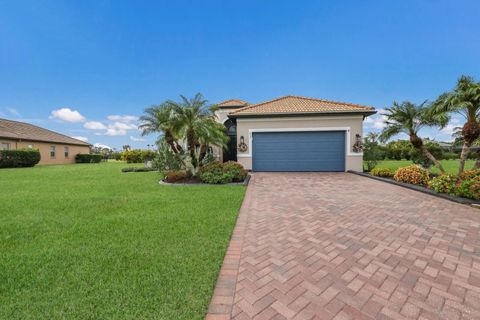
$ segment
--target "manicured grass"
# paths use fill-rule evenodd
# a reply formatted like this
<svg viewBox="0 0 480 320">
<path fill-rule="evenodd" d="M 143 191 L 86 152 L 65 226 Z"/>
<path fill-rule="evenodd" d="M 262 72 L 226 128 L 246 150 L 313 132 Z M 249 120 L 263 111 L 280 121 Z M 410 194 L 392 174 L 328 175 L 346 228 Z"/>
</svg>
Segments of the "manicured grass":
<svg viewBox="0 0 480 320">
<path fill-rule="evenodd" d="M 385 160 L 378 163 L 377 167 L 382 168 L 388 168 L 393 170 L 410 165 L 412 162 L 408 160 Z M 447 173 L 457 174 L 458 170 L 459 160 L 441 160 L 442 165 Z M 466 171 L 470 169 L 474 166 L 475 160 L 467 160 L 465 167 Z M 432 166 L 431 171 L 434 173 L 440 173 L 438 169 Z"/>
<path fill-rule="evenodd" d="M 159 174 L 155 172 L 121 173 L 120 169 L 127 166 L 124 162 L 80 165 L 42 166 L 33 168 L 0 170 L 0 319 L 200 319 L 204 317 L 245 190 L 244 186 L 162 186 L 158 184 Z"/>
</svg>

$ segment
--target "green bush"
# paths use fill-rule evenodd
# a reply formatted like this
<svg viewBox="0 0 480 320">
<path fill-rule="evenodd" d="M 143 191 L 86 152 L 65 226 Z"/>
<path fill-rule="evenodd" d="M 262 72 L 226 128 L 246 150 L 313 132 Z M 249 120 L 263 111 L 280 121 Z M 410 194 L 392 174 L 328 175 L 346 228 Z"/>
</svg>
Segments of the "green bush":
<svg viewBox="0 0 480 320">
<path fill-rule="evenodd" d="M 140 167 L 128 167 L 126 168 L 122 168 L 121 171 L 124 172 L 147 172 L 156 171 L 158 170 L 154 168 Z"/>
<path fill-rule="evenodd" d="M 450 174 L 444 174 L 434 178 L 428 182 L 428 186 L 429 188 L 438 192 L 445 193 L 453 193 L 454 190 L 458 179 L 458 177 Z"/>
<path fill-rule="evenodd" d="M 154 165 L 160 172 L 165 173 L 172 171 L 179 171 L 185 169 L 184 161 L 185 157 L 183 154 L 175 154 L 171 149 L 169 145 L 162 139 L 158 144 L 158 153 L 154 161 Z"/>
<path fill-rule="evenodd" d="M 102 154 L 77 154 L 75 157 L 75 162 L 78 163 L 98 163 L 102 160 L 103 156 Z"/>
<path fill-rule="evenodd" d="M 40 152 L 37 150 L 0 150 L 0 168 L 9 168 L 28 167 L 32 167 L 36 165 L 41 159 Z"/>
<path fill-rule="evenodd" d="M 235 162 L 231 162 L 221 163 L 217 161 L 213 161 L 199 170 L 199 177 L 202 182 L 212 184 L 220 184 L 234 182 L 239 182 L 244 180 L 247 174 L 246 170 L 239 164 Z"/>
<path fill-rule="evenodd" d="M 233 182 L 240 182 L 244 181 L 248 173 L 247 172 L 243 167 L 242 165 L 234 161 L 230 161 L 223 163 L 223 168 L 224 172 L 232 174 L 233 180 Z"/>
<path fill-rule="evenodd" d="M 452 160 L 459 159 L 460 157 L 460 155 L 454 152 L 444 152 L 443 157 L 442 159 L 447 160 Z"/>
<path fill-rule="evenodd" d="M 396 181 L 418 185 L 427 185 L 429 180 L 429 176 L 428 171 L 417 165 L 411 165 L 409 166 L 400 168 L 395 172 L 394 178 Z"/>
<path fill-rule="evenodd" d="M 155 158 L 156 154 L 154 151 L 150 150 L 127 150 L 123 152 L 122 156 L 122 160 L 126 161 L 128 163 L 144 163 L 144 162 L 153 160 Z"/>
<path fill-rule="evenodd" d="M 410 152 L 410 159 L 416 164 L 418 164 L 425 168 L 428 168 L 435 164 L 423 154 L 420 150 L 413 148 L 412 148 Z M 443 159 L 444 155 L 444 151 L 438 143 L 429 141 L 425 143 L 425 146 L 430 153 L 438 160 L 439 160 Z"/>
<path fill-rule="evenodd" d="M 480 176 L 476 176 L 471 179 L 465 180 L 460 180 L 456 183 L 455 188 L 453 192 L 454 195 L 462 197 L 467 198 L 478 200 L 480 200 Z"/>
<path fill-rule="evenodd" d="M 385 147 L 385 157 L 392 160 L 401 160 L 403 159 L 410 160 L 411 153 L 413 149 L 413 147 L 410 141 L 404 140 L 396 140 L 398 141 L 393 141 L 388 143 Z"/>
<path fill-rule="evenodd" d="M 395 172 L 393 170 L 386 168 L 375 168 L 371 170 L 370 173 L 373 176 L 386 177 L 390 178 L 394 176 Z"/>
</svg>

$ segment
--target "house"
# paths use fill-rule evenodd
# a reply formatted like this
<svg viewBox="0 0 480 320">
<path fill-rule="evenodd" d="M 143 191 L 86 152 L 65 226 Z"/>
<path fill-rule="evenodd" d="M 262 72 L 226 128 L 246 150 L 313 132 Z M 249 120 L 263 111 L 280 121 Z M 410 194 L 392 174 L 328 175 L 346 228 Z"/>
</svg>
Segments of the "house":
<svg viewBox="0 0 480 320">
<path fill-rule="evenodd" d="M 76 154 L 83 153 L 90 153 L 90 149 L 91 145 L 83 141 L 30 124 L 21 122 L 4 119 L 0 119 L 0 149 L 5 150 L 30 149 L 39 149 L 41 157 L 39 164 L 59 164 L 74 163 Z"/>
<path fill-rule="evenodd" d="M 234 160 L 240 163 L 247 169 L 255 171 L 337 171 L 341 172 L 349 170 L 362 171 L 363 155 L 361 148 L 361 143 L 363 127 L 363 120 L 368 116 L 376 113 L 375 108 L 355 104 L 295 96 L 285 96 L 272 100 L 255 104 L 249 104 L 242 100 L 231 99 L 217 104 L 218 108 L 216 112 L 217 120 L 225 125 L 227 134 L 230 138 L 229 148 L 219 155 L 220 159 L 224 161 Z"/>
</svg>

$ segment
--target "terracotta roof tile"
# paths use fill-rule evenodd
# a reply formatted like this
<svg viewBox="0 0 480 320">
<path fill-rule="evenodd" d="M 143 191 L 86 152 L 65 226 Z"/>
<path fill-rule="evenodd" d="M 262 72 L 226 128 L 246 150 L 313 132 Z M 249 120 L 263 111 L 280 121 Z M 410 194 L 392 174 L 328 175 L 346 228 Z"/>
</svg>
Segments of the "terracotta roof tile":
<svg viewBox="0 0 480 320">
<path fill-rule="evenodd" d="M 374 113 L 375 109 L 371 107 L 355 104 L 318 99 L 296 96 L 285 96 L 276 99 L 261 103 L 247 106 L 228 113 L 233 116 L 252 115 L 285 114 L 306 113 L 316 114 L 321 113 L 334 113 L 355 112 Z"/>
<path fill-rule="evenodd" d="M 226 100 L 217 104 L 217 106 L 222 107 L 243 107 L 248 105 L 248 102 L 242 100 L 236 99 L 228 99 L 230 100 Z"/>
<path fill-rule="evenodd" d="M 13 139 L 18 140 L 25 140 L 38 141 L 58 143 L 67 144 L 78 145 L 82 145 L 89 146 L 90 144 L 80 140 L 46 129 L 30 124 L 22 122 L 4 119 L 0 119 L 0 137 Z"/>
</svg>

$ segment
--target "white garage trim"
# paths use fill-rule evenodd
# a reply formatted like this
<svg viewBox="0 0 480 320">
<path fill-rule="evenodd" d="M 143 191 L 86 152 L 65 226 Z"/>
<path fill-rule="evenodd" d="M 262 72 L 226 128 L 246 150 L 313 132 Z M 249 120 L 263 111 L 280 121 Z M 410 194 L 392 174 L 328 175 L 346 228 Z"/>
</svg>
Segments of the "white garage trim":
<svg viewBox="0 0 480 320">
<path fill-rule="evenodd" d="M 346 143 L 345 144 L 346 149 L 345 156 L 363 156 L 363 153 L 354 153 L 350 151 L 351 144 L 350 133 L 351 127 L 315 127 L 313 128 L 267 128 L 249 129 L 248 144 L 249 148 L 249 152 L 246 154 L 241 154 L 237 153 L 237 157 L 252 157 L 252 153 L 253 145 L 252 143 L 253 139 L 253 133 L 258 132 L 296 132 L 317 131 L 345 131 L 346 139 L 345 138 Z"/>
</svg>

